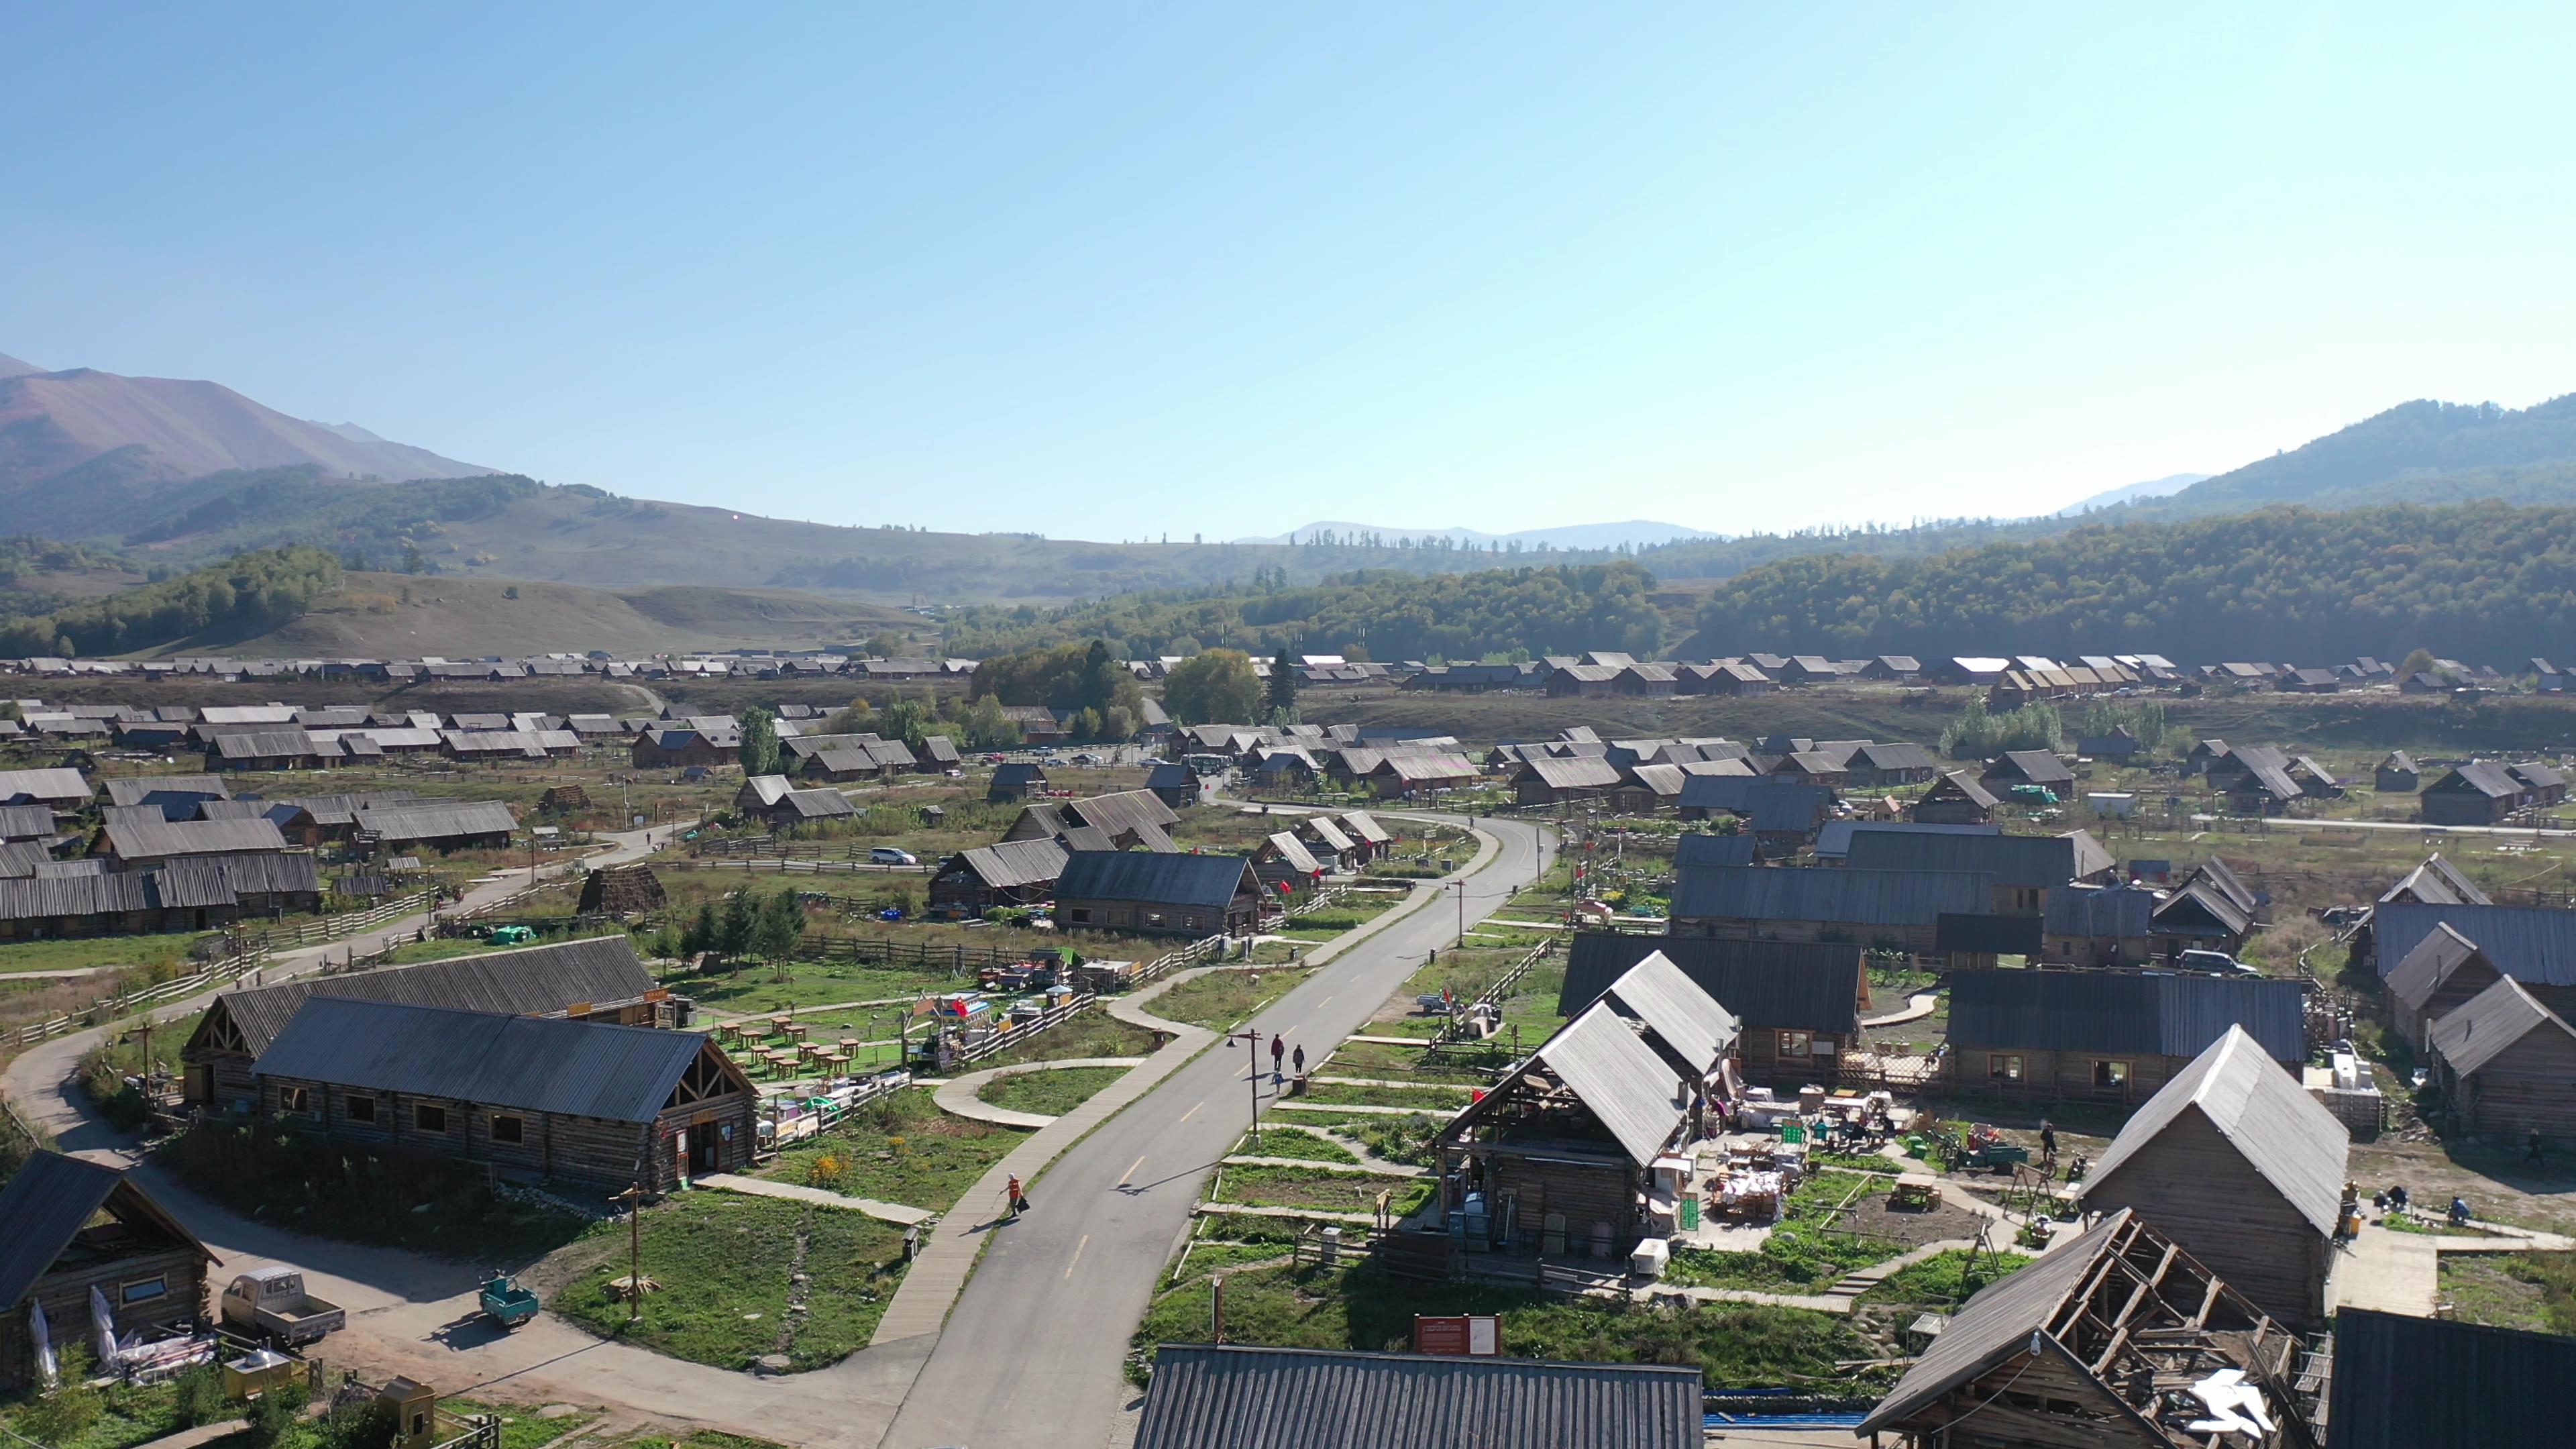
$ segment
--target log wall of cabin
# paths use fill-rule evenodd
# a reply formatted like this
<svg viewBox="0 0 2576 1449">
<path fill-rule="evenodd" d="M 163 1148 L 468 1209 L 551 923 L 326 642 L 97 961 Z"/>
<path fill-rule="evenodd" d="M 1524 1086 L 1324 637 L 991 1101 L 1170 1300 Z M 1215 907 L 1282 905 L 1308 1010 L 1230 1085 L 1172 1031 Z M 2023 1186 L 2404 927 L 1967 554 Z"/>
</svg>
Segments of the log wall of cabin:
<svg viewBox="0 0 2576 1449">
<path fill-rule="evenodd" d="M 205 1259 L 185 1245 L 156 1240 L 137 1244 L 134 1250 L 51 1270 L 36 1280 L 28 1295 L 44 1309 L 56 1345 L 88 1339 L 90 1320 L 89 1292 L 95 1286 L 106 1296 L 117 1336 L 202 1322 L 208 1318 Z M 0 1315 L 0 1387 L 19 1387 L 32 1381 L 34 1363 L 25 1298 Z M 122 1290 L 158 1277 L 168 1290 L 155 1298 L 128 1304 Z"/>
<path fill-rule="evenodd" d="M 2142 1103 L 2188 1064 L 2190 1059 L 2165 1056 L 2007 1048 L 1954 1048 L 1956 1083 L 1962 1090 L 1997 1089 L 2008 1095 L 2043 1100 L 2075 1100 L 2132 1105 Z M 2102 1062 L 2122 1062 L 2130 1068 L 2127 1084 L 2119 1089 L 2094 1086 L 2095 1065 Z M 1993 1075 L 1994 1057 L 2022 1057 L 2022 1075 L 2018 1082 Z"/>
<path fill-rule="evenodd" d="M 2544 1022 L 2454 1088 L 2468 1131 L 2496 1143 L 2519 1144 L 2535 1129 L 2545 1138 L 2565 1140 L 2576 1136 L 2576 1040 Z"/>
<path fill-rule="evenodd" d="M 2411 1006 L 2394 993 L 2390 993 L 2392 1019 L 2403 1035 L 2420 1051 L 2428 1049 L 2431 1025 L 2468 1001 L 2500 979 L 2499 974 L 2480 956 L 2470 956 L 2459 963 L 2420 1006 Z"/>
<path fill-rule="evenodd" d="M 1503 1193 L 1513 1193 L 1517 1202 L 1516 1228 L 1521 1235 L 1535 1239 L 1543 1232 L 1547 1213 L 1564 1215 L 1570 1251 L 1587 1251 L 1595 1222 L 1610 1223 L 1613 1253 L 1623 1255 L 1632 1244 L 1639 1220 L 1638 1196 L 1642 1189 L 1641 1173 L 1626 1161 L 1581 1162 L 1536 1149 L 1525 1154 L 1508 1147 L 1492 1147 L 1483 1152 L 1488 1211 L 1499 1211 Z"/>
<path fill-rule="evenodd" d="M 1785 1056 L 1780 1049 L 1781 1029 L 1746 1023 L 1738 1043 L 1739 1067 L 1747 1080 L 1771 1086 L 1817 1084 L 1830 1086 L 1837 1072 L 1844 1043 L 1840 1034 L 1811 1032 L 1811 1054 L 1804 1056 Z"/>
<path fill-rule="evenodd" d="M 494 1107 L 450 1099 L 368 1091 L 301 1079 L 267 1077 L 259 1079 L 260 1108 L 287 1121 L 337 1138 L 430 1151 L 471 1161 L 487 1161 L 552 1176 L 610 1183 L 631 1182 L 653 1139 L 649 1124 Z M 491 1125 L 495 1116 L 520 1119 L 523 1139 L 516 1144 L 495 1139 Z M 443 1131 L 421 1127 L 418 1110 L 425 1106 L 445 1113 Z M 284 1108 L 288 1088 L 306 1090 L 306 1110 L 297 1113 Z M 349 1100 L 362 1097 L 374 1102 L 373 1121 L 352 1115 Z M 677 1178 L 667 1175 L 648 1185 L 669 1187 Z"/>
<path fill-rule="evenodd" d="M 2085 1185 L 2084 1207 L 2104 1212 L 2129 1207 L 2261 1309 L 2288 1322 L 2308 1325 L 2324 1321 L 2324 1282 L 2332 1255 L 2332 1242 L 2279 1193 L 2197 1109 L 2189 1109 L 2109 1174 Z"/>
</svg>

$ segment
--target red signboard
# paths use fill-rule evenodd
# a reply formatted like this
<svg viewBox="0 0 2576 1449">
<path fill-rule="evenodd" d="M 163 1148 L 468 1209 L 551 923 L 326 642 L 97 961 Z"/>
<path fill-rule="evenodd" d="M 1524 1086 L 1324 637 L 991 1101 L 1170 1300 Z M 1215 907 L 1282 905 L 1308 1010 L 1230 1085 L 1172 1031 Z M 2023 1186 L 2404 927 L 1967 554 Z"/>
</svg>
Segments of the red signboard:
<svg viewBox="0 0 2576 1449">
<path fill-rule="evenodd" d="M 1493 1356 L 1498 1354 L 1498 1320 L 1490 1315 L 1456 1316 L 1415 1315 L 1415 1352 L 1428 1355 L 1465 1356 Z"/>
</svg>

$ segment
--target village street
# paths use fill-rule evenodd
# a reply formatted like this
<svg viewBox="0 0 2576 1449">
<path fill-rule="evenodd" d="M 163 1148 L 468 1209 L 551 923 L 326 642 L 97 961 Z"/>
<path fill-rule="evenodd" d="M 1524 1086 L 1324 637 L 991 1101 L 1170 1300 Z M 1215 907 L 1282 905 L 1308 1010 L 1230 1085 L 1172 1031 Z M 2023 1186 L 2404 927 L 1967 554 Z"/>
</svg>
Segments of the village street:
<svg viewBox="0 0 2576 1449">
<path fill-rule="evenodd" d="M 407 1372 L 452 1394 L 498 1385 L 511 1400 L 593 1404 L 785 1443 L 916 1448 L 928 1445 L 1098 1444 L 1107 1438 L 1125 1393 L 1119 1364 L 1161 1267 L 1184 1233 L 1210 1168 L 1243 1129 L 1252 1098 L 1241 1057 L 1220 1047 L 1182 1064 L 1149 1093 L 1082 1139 L 1031 1185 L 1046 1208 L 999 1230 L 979 1203 L 960 1204 L 956 1225 L 983 1254 L 943 1330 L 879 1343 L 821 1371 L 774 1377 L 719 1370 L 594 1337 L 547 1314 L 511 1334 L 481 1320 L 473 1292 L 493 1265 L 460 1263 L 298 1234 L 213 1207 L 149 1165 L 140 1169 L 148 1188 L 222 1258 L 221 1277 L 276 1261 L 302 1268 L 312 1291 L 348 1310 L 350 1326 L 324 1346 L 324 1356 L 376 1376 Z M 1314 952 L 1324 964 L 1314 977 L 1255 1019 L 1252 1028 L 1324 1049 L 1359 1027 L 1433 950 L 1456 938 L 1458 891 L 1431 887 L 1409 904 Z M 66 1151 L 104 1161 L 132 1161 L 128 1141 L 92 1121 L 69 1085 L 78 1060 L 102 1034 L 94 1029 L 48 1042 L 17 1059 L 0 1080 L 16 1110 Z M 1484 847 L 1463 873 L 1466 920 L 1481 920 L 1543 868 L 1550 842 L 1541 826 L 1480 820 Z M 320 968 L 321 959 L 412 934 L 426 918 L 416 916 L 354 939 L 282 957 L 265 971 L 269 982 Z M 616 836 L 594 865 L 641 858 L 650 848 L 643 832 Z M 514 875 L 468 893 L 466 908 L 499 898 L 527 883 Z M 186 1015 L 203 997 L 159 1009 L 156 1020 Z"/>
</svg>

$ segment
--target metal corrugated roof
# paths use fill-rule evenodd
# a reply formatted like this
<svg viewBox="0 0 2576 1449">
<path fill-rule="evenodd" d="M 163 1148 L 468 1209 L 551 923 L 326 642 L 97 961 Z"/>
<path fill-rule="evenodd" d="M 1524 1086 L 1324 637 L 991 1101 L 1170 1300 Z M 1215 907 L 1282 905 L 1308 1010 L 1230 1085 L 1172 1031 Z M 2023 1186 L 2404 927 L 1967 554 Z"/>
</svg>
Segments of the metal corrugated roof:
<svg viewBox="0 0 2576 1449">
<path fill-rule="evenodd" d="M 1069 853 L 1057 883 L 1057 897 L 1069 900 L 1111 900 L 1223 910 L 1244 885 L 1252 863 L 1241 856 L 1148 852 L 1075 850 Z"/>
<path fill-rule="evenodd" d="M 229 785 L 220 775 L 194 775 L 115 778 L 104 781 L 110 803 L 117 806 L 135 806 L 163 801 L 228 800 L 232 793 Z"/>
<path fill-rule="evenodd" d="M 2409 901 L 2430 904 L 2492 905 L 2491 899 L 2440 853 L 2435 853 L 2398 880 L 2377 900 L 2381 905 Z"/>
<path fill-rule="evenodd" d="M 2096 1192 L 2126 1163 L 2188 1111 L 2196 1111 L 2238 1150 L 2243 1159 L 2321 1233 L 2333 1233 L 2347 1171 L 2349 1131 L 2242 1027 L 2232 1027 L 2134 1113 L 2078 1189 L 2079 1200 Z"/>
<path fill-rule="evenodd" d="M 1718 1002 L 1702 990 L 1666 956 L 1652 952 L 1612 983 L 1605 1000 L 1646 1025 L 1693 1073 L 1707 1074 L 1740 1036 L 1740 1022 Z"/>
<path fill-rule="evenodd" d="M 2461 964 L 2478 954 L 2477 946 L 2447 924 L 2438 924 L 2396 966 L 2382 969 L 2382 984 L 2392 996 L 2419 1010 L 2443 983 Z"/>
<path fill-rule="evenodd" d="M 1227 1346 L 1161 1344 L 1134 1449 L 1700 1449 L 1704 1424 L 1701 1373 L 1694 1368 Z"/>
<path fill-rule="evenodd" d="M 2052 836 L 2012 836 L 1998 832 L 1958 835 L 1917 829 L 1871 828 L 1854 832 L 1845 860 L 1852 869 L 1969 871 L 1990 874 L 1999 885 L 2050 888 L 2098 872 L 2112 864 L 2108 854 L 2083 830 Z"/>
<path fill-rule="evenodd" d="M 0 770 L 0 804 L 41 803 L 71 805 L 87 804 L 94 794 L 89 783 L 78 769 L 48 768 L 19 770 Z"/>
<path fill-rule="evenodd" d="M 1620 771 L 1603 757 L 1567 758 L 1543 757 L 1525 761 L 1522 769 L 1552 789 L 1608 788 L 1620 782 Z"/>
<path fill-rule="evenodd" d="M 1993 878 L 1985 873 L 1927 870 L 1900 871 L 1845 868 L 1798 868 L 1693 866 L 1678 868 L 1671 908 L 1673 919 L 1789 920 L 1868 925 L 1934 925 L 1941 914 L 1983 914 L 1991 908 Z"/>
<path fill-rule="evenodd" d="M 1750 1027 L 1848 1034 L 1856 1030 L 1864 950 L 1859 944 L 1722 940 L 1595 931 L 1576 933 L 1570 943 L 1557 1011 L 1570 1017 L 1605 994 L 1612 982 L 1648 955 L 1660 952 L 1705 993 Z"/>
<path fill-rule="evenodd" d="M 1050 837 L 1025 840 L 1000 842 L 993 845 L 968 849 L 956 858 L 989 887 L 1002 888 L 1054 882 L 1060 876 L 1067 854 L 1066 848 Z"/>
<path fill-rule="evenodd" d="M 0 1311 L 15 1311 L 37 1281 L 48 1271 L 92 1216 L 104 1208 L 135 1226 L 156 1228 L 214 1262 L 212 1253 L 118 1169 L 42 1149 L 31 1154 L 0 1190 Z M 71 1331 L 58 1325 L 57 1334 Z"/>
<path fill-rule="evenodd" d="M 1312 874 L 1320 871 L 1321 867 L 1302 841 L 1291 833 L 1279 832 L 1267 836 L 1266 843 L 1273 856 L 1281 863 L 1303 873 Z"/>
<path fill-rule="evenodd" d="M 1324 845 L 1338 852 L 1354 849 L 1356 844 L 1337 824 L 1328 817 L 1320 815 L 1310 815 L 1301 822 L 1302 827 L 1312 832 Z"/>
<path fill-rule="evenodd" d="M 1544 1042 L 1532 1057 L 1556 1076 L 1610 1132 L 1637 1165 L 1647 1165 L 1670 1144 L 1689 1107 L 1678 1073 L 1658 1056 L 1607 1003 L 1596 1003 Z"/>
<path fill-rule="evenodd" d="M 128 912 L 152 909 L 155 900 L 149 890 L 150 877 L 137 872 L 78 876 L 37 875 L 26 879 L 0 879 L 0 919 L 25 920 Z"/>
<path fill-rule="evenodd" d="M 2245 1029 L 2280 1062 L 2305 1060 L 2304 1016 L 2305 984 L 2297 980 L 2133 972 L 2044 970 L 1998 970 L 1958 973 L 1951 978 L 1948 1038 L 1954 1047 L 2069 1051 L 2193 1057 L 2237 1028 Z"/>
<path fill-rule="evenodd" d="M 357 825 L 388 842 L 449 839 L 512 832 L 518 823 L 507 805 L 497 801 L 448 801 L 413 799 L 365 809 L 358 813 Z"/>
<path fill-rule="evenodd" d="M 1350 832 L 1361 840 L 1373 844 L 1383 844 L 1393 840 L 1391 834 L 1368 813 L 1357 811 L 1345 811 L 1341 817 L 1343 824 Z"/>
<path fill-rule="evenodd" d="M 317 995 L 307 999 L 252 1066 L 258 1075 L 558 1114 L 628 1122 L 652 1122 L 708 1039 L 698 1033 Z"/>
<path fill-rule="evenodd" d="M 2048 933 L 2092 937 L 2144 937 L 2149 934 L 2152 914 L 2159 901 L 2154 891 L 2122 887 L 2096 887 L 2067 884 L 2050 889 L 2044 909 L 2045 928 Z"/>
<path fill-rule="evenodd" d="M 2529 983 L 2556 986 L 2576 985 L 2576 911 L 2526 907 L 2398 902 L 2374 908 L 2372 925 L 2378 962 L 2402 961 L 2437 925 L 2448 924 L 2478 947 L 2501 973 Z"/>
<path fill-rule="evenodd" d="M 412 966 L 306 977 L 272 986 L 228 992 L 216 999 L 254 1055 L 266 1047 L 307 998 L 317 995 L 518 1013 L 553 1012 L 580 1003 L 604 1004 L 636 1001 L 657 986 L 626 935 L 620 934 L 454 958 Z"/>
<path fill-rule="evenodd" d="M 1749 866 L 1756 860 L 1757 839 L 1749 834 L 1723 835 L 1692 831 L 1676 838 L 1674 860 L 1677 868 L 1687 866 Z"/>
<path fill-rule="evenodd" d="M 1832 820 L 1824 823 L 1819 829 L 1813 851 L 1818 859 L 1847 859 L 1852 839 L 1861 831 L 1890 831 L 1937 836 L 1982 835 L 2001 835 L 2001 827 L 1989 824 L 1931 824 L 1911 822 L 1847 820 Z"/>
<path fill-rule="evenodd" d="M 2472 1074 L 2535 1031 L 2554 1031 L 2576 1040 L 2576 1030 L 2515 979 L 2504 976 L 2433 1024 L 2429 1042 L 2457 1074 Z"/>
<path fill-rule="evenodd" d="M 2576 1338 L 2348 1307 L 2337 1313 L 2326 1419 L 2334 1449 L 2489 1449 L 2565 1442 L 2576 1416 Z"/>
</svg>

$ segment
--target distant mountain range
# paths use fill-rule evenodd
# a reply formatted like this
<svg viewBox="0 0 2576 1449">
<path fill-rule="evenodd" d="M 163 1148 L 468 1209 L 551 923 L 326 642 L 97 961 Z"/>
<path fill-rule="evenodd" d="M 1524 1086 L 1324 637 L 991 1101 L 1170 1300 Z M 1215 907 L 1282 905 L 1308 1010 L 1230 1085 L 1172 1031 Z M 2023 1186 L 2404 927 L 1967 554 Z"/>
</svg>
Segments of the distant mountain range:
<svg viewBox="0 0 2576 1449">
<path fill-rule="evenodd" d="M 1559 526 L 1497 534 L 1466 528 L 1406 529 L 1343 521 L 1319 521 L 1282 535 L 1236 539 L 1237 544 L 1274 545 L 1297 543 L 1323 536 L 1334 538 L 1376 537 L 1391 545 L 1407 538 L 1416 542 L 1442 539 L 1479 546 L 1519 543 L 1526 549 L 1543 544 L 1553 549 L 1586 551 L 1661 545 L 1681 540 L 1715 537 L 1711 531 L 1646 520 Z"/>
<path fill-rule="evenodd" d="M 2215 476 L 2202 473 L 2177 473 L 2160 478 L 2104 491 L 2082 499 L 2057 511 L 2057 517 L 2075 517 L 2089 510 L 2145 499 L 2168 496 Z"/>
<path fill-rule="evenodd" d="M 400 481 L 490 473 L 491 469 L 383 438 L 353 424 L 329 425 L 292 418 L 212 381 L 128 377 L 86 368 L 53 371 L 0 355 L 0 506 L 27 489 L 55 490 L 111 478 L 124 483 L 188 480 L 223 471 L 310 465 L 330 475 Z"/>
</svg>

